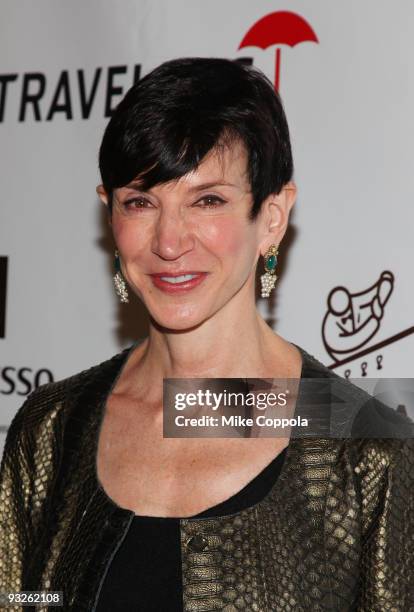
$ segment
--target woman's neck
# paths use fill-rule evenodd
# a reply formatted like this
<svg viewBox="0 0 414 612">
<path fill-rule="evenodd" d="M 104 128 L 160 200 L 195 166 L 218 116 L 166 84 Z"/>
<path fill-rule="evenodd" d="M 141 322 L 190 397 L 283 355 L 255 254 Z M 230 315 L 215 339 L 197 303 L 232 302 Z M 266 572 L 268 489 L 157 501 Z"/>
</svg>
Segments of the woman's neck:
<svg viewBox="0 0 414 612">
<path fill-rule="evenodd" d="M 156 364 L 163 377 L 198 377 L 245 377 L 254 370 L 263 370 L 268 353 L 269 343 L 273 343 L 277 337 L 257 312 L 249 321 L 244 320 L 240 326 L 235 320 L 232 325 L 218 326 L 212 319 L 195 329 L 184 333 L 164 333 L 153 327 L 150 328 L 146 358 L 152 366 Z"/>
<path fill-rule="evenodd" d="M 278 335 L 271 329 L 259 314 L 255 310 L 255 319 L 248 324 L 244 321 L 239 327 L 235 324 L 219 333 L 215 327 L 215 332 L 202 326 L 190 332 L 180 333 L 164 333 L 151 325 L 148 338 L 136 348 L 125 368 L 117 391 L 157 405 L 162 399 L 163 378 L 275 378 L 300 377 L 302 359 L 298 349 Z"/>
</svg>

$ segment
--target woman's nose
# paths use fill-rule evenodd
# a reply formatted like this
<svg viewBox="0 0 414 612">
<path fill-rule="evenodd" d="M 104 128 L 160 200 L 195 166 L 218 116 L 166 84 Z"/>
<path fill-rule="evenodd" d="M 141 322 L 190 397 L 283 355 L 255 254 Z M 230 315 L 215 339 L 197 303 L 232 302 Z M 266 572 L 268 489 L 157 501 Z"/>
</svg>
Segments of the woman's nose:
<svg viewBox="0 0 414 612">
<path fill-rule="evenodd" d="M 164 259 L 176 259 L 185 253 L 191 250 L 194 246 L 194 238 L 186 221 L 180 213 L 176 211 L 169 211 L 164 209 L 160 214 L 155 224 L 152 243 L 152 251 L 156 254 Z"/>
</svg>

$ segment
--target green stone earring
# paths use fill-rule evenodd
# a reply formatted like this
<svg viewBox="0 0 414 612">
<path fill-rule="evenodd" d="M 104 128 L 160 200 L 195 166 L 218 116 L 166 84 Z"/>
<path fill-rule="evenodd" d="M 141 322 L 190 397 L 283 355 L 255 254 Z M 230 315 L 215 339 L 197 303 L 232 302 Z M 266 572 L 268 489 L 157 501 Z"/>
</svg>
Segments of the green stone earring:
<svg viewBox="0 0 414 612">
<path fill-rule="evenodd" d="M 271 291 L 274 287 L 277 279 L 277 275 L 275 274 L 275 270 L 277 262 L 278 249 L 276 245 L 272 244 L 269 248 L 267 252 L 264 256 L 264 260 L 265 274 L 261 275 L 261 283 L 262 287 L 261 298 L 269 297 Z"/>
</svg>

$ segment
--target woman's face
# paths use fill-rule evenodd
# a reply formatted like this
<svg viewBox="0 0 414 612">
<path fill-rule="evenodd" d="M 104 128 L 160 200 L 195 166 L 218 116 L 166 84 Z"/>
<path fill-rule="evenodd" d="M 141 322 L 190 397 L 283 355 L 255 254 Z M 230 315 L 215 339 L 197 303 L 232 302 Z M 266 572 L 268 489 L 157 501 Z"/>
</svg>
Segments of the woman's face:
<svg viewBox="0 0 414 612">
<path fill-rule="evenodd" d="M 247 152 L 242 144 L 236 143 L 229 148 L 211 152 L 196 170 L 176 180 L 156 186 L 144 193 L 136 181 L 114 191 L 113 198 L 112 229 L 120 256 L 122 272 L 128 284 L 144 303 L 153 319 L 160 325 L 168 329 L 181 330 L 198 325 L 226 307 L 231 317 L 232 304 L 245 307 L 248 294 L 254 299 L 254 277 L 257 260 L 260 254 L 260 223 L 248 221 L 248 214 L 253 202 L 247 172 Z"/>
</svg>

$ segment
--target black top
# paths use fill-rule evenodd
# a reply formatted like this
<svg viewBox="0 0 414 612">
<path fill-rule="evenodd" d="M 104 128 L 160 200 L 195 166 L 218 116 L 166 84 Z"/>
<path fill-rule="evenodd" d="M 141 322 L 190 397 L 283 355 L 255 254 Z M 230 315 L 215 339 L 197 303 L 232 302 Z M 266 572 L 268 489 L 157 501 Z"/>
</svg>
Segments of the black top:
<svg viewBox="0 0 414 612">
<path fill-rule="evenodd" d="M 180 531 L 180 518 L 142 516 L 135 515 L 126 536 L 116 553 L 106 574 L 98 600 L 96 612 L 183 612 Z M 206 518 L 233 514 L 257 504 L 268 494 L 279 476 L 286 454 L 286 448 L 241 490 L 226 500 L 192 517 Z"/>
</svg>

